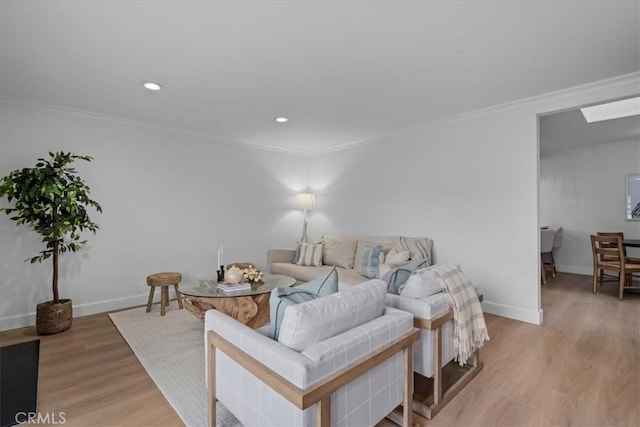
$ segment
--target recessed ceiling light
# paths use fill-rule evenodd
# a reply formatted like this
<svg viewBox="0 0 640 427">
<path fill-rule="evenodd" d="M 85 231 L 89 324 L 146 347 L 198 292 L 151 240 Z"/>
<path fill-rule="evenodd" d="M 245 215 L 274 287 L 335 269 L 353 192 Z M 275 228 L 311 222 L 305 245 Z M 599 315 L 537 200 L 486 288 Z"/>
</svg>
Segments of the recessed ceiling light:
<svg viewBox="0 0 640 427">
<path fill-rule="evenodd" d="M 636 115 L 640 115 L 640 97 L 636 97 L 589 107 L 581 108 L 582 113 L 588 123 L 614 119 Z"/>
<path fill-rule="evenodd" d="M 141 84 L 147 89 L 153 91 L 159 91 L 164 87 L 158 83 L 153 82 L 149 81 L 146 81 Z"/>
<path fill-rule="evenodd" d="M 274 119 L 277 123 L 285 123 L 289 120 L 288 118 L 283 116 L 279 116 Z"/>
</svg>

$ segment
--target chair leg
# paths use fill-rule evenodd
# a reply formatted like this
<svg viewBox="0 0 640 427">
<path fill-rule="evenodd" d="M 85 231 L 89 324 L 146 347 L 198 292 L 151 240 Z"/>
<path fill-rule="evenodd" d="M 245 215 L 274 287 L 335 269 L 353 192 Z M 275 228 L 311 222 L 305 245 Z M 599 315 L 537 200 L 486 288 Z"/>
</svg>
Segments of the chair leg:
<svg viewBox="0 0 640 427">
<path fill-rule="evenodd" d="M 604 282 L 604 270 L 600 270 L 599 277 L 600 286 L 603 286 Z"/>
<path fill-rule="evenodd" d="M 162 286 L 161 291 L 161 316 L 164 316 L 166 312 L 166 308 L 168 305 L 168 287 L 166 286 Z"/>
<path fill-rule="evenodd" d="M 151 311 L 153 300 L 155 288 L 154 286 L 150 286 L 149 298 L 148 299 L 146 310 L 147 313 Z"/>
<path fill-rule="evenodd" d="M 207 381 L 208 395 L 207 399 L 208 419 L 208 427 L 215 427 L 217 419 L 216 414 L 216 394 L 215 371 L 216 370 L 215 357 L 216 347 L 211 343 L 210 331 L 207 335 L 207 344 L 208 348 L 207 357 Z"/>
<path fill-rule="evenodd" d="M 553 252 L 550 252 L 551 263 L 552 271 L 552 276 L 555 277 L 556 277 L 557 272 L 556 269 L 555 262 L 553 254 Z"/>
<path fill-rule="evenodd" d="M 175 292 L 178 303 L 179 309 L 183 309 L 183 304 L 181 295 L 178 288 L 178 284 L 175 284 L 174 287 Z"/>
<path fill-rule="evenodd" d="M 622 301 L 624 296 L 624 287 L 627 276 L 627 275 L 620 272 L 619 277 L 619 282 L 618 297 L 620 301 Z"/>
<path fill-rule="evenodd" d="M 593 286 L 592 291 L 594 294 L 597 293 L 598 272 L 598 269 L 596 268 L 594 268 L 593 277 Z M 600 272 L 601 273 L 602 273 L 601 269 Z"/>
<path fill-rule="evenodd" d="M 413 356 L 412 345 L 403 350 L 405 372 L 404 385 L 403 415 L 403 427 L 409 427 L 413 426 L 413 379 Z"/>
<path fill-rule="evenodd" d="M 542 281 L 543 285 L 546 285 L 547 283 L 546 275 L 546 271 L 544 267 L 544 263 L 541 257 L 541 271 Z"/>
</svg>

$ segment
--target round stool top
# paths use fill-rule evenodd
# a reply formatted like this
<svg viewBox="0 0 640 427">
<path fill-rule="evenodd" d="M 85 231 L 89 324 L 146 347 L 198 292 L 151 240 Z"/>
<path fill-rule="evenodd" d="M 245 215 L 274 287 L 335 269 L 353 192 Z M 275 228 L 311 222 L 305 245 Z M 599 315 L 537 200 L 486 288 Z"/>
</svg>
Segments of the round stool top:
<svg viewBox="0 0 640 427">
<path fill-rule="evenodd" d="M 147 276 L 147 285 L 152 286 L 162 286 L 173 285 L 178 284 L 181 280 L 181 274 L 177 272 L 163 272 L 161 273 L 155 273 Z"/>
</svg>

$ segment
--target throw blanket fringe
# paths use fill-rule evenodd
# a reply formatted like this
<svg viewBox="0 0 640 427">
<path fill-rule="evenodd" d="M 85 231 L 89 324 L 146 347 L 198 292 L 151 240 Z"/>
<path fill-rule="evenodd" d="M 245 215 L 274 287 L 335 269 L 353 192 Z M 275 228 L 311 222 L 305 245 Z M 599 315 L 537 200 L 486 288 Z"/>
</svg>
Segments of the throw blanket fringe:
<svg viewBox="0 0 640 427">
<path fill-rule="evenodd" d="M 455 360 L 462 366 L 472 354 L 483 346 L 484 341 L 488 341 L 489 337 L 482 310 L 476 290 L 457 265 L 447 264 L 438 264 L 427 269 L 432 272 L 443 281 L 444 288 L 454 313 L 454 348 Z"/>
</svg>

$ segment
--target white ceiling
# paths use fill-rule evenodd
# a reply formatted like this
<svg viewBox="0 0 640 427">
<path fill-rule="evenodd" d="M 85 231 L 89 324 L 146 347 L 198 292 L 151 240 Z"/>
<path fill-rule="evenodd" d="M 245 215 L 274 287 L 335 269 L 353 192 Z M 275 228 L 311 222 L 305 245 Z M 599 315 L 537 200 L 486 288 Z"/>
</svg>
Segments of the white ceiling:
<svg viewBox="0 0 640 427">
<path fill-rule="evenodd" d="M 634 116 L 610 120 L 587 123 L 579 108 L 546 116 L 540 118 L 540 151 L 542 155 L 560 151 L 564 151 L 573 149 L 606 144 L 633 141 L 640 141 L 640 116 Z"/>
<path fill-rule="evenodd" d="M 640 71 L 640 1 L 457 1 L 312 1 L 1 1 L 0 6 L 0 95 L 182 128 L 229 141 L 302 153 L 319 152 L 393 133 L 404 128 L 493 105 L 634 72 Z M 140 81 L 155 80 L 166 88 L 158 94 L 143 90 Z M 286 114 L 291 122 L 278 126 L 272 118 Z"/>
</svg>

